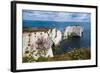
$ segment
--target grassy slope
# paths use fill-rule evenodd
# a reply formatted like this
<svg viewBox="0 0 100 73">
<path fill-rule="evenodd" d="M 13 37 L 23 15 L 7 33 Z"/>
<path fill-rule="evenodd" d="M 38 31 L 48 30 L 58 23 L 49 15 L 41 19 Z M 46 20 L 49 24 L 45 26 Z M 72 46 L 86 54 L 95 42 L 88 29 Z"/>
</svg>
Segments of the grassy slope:
<svg viewBox="0 0 100 73">
<path fill-rule="evenodd" d="M 82 49 L 72 49 L 72 50 L 61 55 L 53 55 L 55 56 L 51 58 L 51 57 L 46 58 L 42 57 L 41 57 L 37 60 L 33 60 L 35 59 L 31 56 L 25 57 L 23 57 L 23 61 L 24 63 L 31 62 L 42 62 L 55 61 L 62 61 L 75 60 L 84 60 L 92 58 L 91 57 L 90 49 L 84 49 L 86 48 Z"/>
</svg>

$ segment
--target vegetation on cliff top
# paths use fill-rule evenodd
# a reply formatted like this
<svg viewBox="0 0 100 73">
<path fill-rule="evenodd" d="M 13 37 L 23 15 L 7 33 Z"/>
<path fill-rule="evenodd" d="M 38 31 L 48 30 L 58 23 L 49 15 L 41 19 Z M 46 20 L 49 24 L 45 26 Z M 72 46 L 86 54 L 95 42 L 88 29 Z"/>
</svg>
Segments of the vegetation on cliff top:
<svg viewBox="0 0 100 73">
<path fill-rule="evenodd" d="M 35 60 L 30 53 L 28 56 L 24 56 L 23 59 L 23 63 L 27 63 L 38 62 L 42 62 L 55 61 L 62 61 L 75 60 L 86 60 L 91 58 L 91 54 L 90 49 L 84 49 L 86 48 L 77 49 L 75 48 L 71 50 L 70 51 L 65 53 L 61 55 L 54 55 L 54 57 L 50 57 L 46 58 L 44 57 L 40 57 L 36 60 Z"/>
</svg>

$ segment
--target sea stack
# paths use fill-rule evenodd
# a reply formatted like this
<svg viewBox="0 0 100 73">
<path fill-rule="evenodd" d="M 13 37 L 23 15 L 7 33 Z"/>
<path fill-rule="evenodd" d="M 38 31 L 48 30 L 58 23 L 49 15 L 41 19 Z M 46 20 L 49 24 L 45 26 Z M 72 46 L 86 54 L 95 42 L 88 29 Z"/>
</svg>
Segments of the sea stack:
<svg viewBox="0 0 100 73">
<path fill-rule="evenodd" d="M 64 39 L 67 39 L 69 37 L 76 37 L 74 36 L 82 37 L 83 29 L 83 27 L 81 26 L 67 26 L 65 29 L 64 35 Z"/>
</svg>

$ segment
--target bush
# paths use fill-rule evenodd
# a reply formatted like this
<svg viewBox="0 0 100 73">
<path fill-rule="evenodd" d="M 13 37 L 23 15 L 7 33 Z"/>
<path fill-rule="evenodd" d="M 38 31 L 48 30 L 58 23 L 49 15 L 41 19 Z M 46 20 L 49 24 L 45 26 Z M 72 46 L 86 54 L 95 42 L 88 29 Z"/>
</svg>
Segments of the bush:
<svg viewBox="0 0 100 73">
<path fill-rule="evenodd" d="M 34 58 L 34 56 L 33 58 L 31 54 L 27 55 L 29 56 L 23 56 L 23 60 L 22 58 L 23 63 L 33 62 L 37 62 L 36 61 Z"/>
<path fill-rule="evenodd" d="M 73 49 L 72 51 L 68 52 L 68 54 L 72 60 L 79 60 L 90 59 L 90 50 L 88 49 Z"/>
<path fill-rule="evenodd" d="M 48 61 L 48 58 L 43 57 L 39 57 L 37 61 L 35 62 L 41 62 Z"/>
</svg>

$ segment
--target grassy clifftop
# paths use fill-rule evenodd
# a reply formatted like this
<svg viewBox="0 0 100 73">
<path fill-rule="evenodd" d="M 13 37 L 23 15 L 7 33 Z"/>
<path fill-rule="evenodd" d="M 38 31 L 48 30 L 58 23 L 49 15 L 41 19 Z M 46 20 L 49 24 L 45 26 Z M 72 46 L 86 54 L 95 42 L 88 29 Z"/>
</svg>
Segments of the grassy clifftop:
<svg viewBox="0 0 100 73">
<path fill-rule="evenodd" d="M 61 55 L 54 55 L 54 57 L 49 57 L 47 58 L 41 57 L 36 60 L 31 56 L 23 57 L 23 63 L 34 62 L 42 62 L 55 61 L 62 61 L 75 60 L 86 60 L 91 58 L 91 50 L 89 49 L 84 48 L 78 49 L 77 48 L 70 50 L 70 51 L 65 53 Z"/>
</svg>

